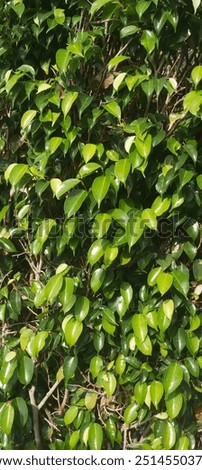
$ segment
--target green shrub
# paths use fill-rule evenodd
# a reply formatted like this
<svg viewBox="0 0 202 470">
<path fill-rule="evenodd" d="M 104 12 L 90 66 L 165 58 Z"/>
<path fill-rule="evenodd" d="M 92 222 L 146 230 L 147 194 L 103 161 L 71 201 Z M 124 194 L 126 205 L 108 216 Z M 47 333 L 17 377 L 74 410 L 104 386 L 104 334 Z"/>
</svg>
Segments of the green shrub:
<svg viewBox="0 0 202 470">
<path fill-rule="evenodd" d="M 91 4 L 83 0 L 58 2 L 11 0 L 0 5 L 0 93 L 1 115 L 0 146 L 1 153 L 0 232 L 0 319 L 2 323 L 0 385 L 0 435 L 2 449 L 34 448 L 59 449 L 200 449 L 200 413 L 202 369 L 201 313 L 202 267 L 200 240 L 202 171 L 201 109 L 202 101 L 201 31 L 202 27 L 200 0 L 96 0 Z"/>
</svg>

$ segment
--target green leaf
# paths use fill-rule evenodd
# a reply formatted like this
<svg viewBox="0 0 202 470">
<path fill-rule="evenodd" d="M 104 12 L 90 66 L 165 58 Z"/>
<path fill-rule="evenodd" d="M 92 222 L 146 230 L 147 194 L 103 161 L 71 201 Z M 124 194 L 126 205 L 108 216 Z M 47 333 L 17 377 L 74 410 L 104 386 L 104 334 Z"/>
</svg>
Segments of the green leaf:
<svg viewBox="0 0 202 470">
<path fill-rule="evenodd" d="M 66 180 L 62 182 L 58 179 L 55 179 L 55 178 L 50 181 L 51 188 L 57 199 L 59 199 L 67 192 L 74 187 L 80 183 L 80 180 L 75 178 L 73 178 Z"/>
<path fill-rule="evenodd" d="M 95 0 L 92 4 L 90 10 L 90 14 L 92 19 L 92 16 L 104 6 L 108 3 L 112 1 L 110 0 Z"/>
<path fill-rule="evenodd" d="M 200 65 L 199 65 L 195 67 L 194 68 L 191 73 L 191 77 L 194 83 L 195 87 L 197 87 L 198 83 L 201 81 L 202 77 L 202 66 Z M 198 0 L 199 2 L 200 5 L 200 0 Z"/>
<path fill-rule="evenodd" d="M 0 409 L 0 427 L 4 434 L 5 433 L 6 435 L 10 435 L 10 434 L 12 430 L 14 418 L 14 409 L 12 405 L 8 402 L 9 403 L 5 403 Z"/>
<path fill-rule="evenodd" d="M 151 208 L 154 212 L 157 217 L 162 215 L 163 214 L 169 209 L 171 202 L 170 198 L 166 197 L 168 198 L 163 199 L 159 196 L 158 196 L 153 203 Z"/>
<path fill-rule="evenodd" d="M 106 109 L 106 110 L 120 121 L 121 121 L 121 109 L 117 102 L 115 101 L 111 101 L 111 102 L 105 105 L 103 105 L 104 109 Z"/>
<path fill-rule="evenodd" d="M 24 129 L 28 127 L 34 119 L 37 113 L 37 111 L 35 110 L 29 110 L 27 111 L 23 114 L 23 115 L 21 119 L 21 128 Z"/>
<path fill-rule="evenodd" d="M 77 190 L 74 190 L 68 195 L 64 204 L 64 211 L 68 218 L 72 217 L 80 208 L 86 198 L 88 194 L 87 191 L 79 189 L 75 189 Z"/>
<path fill-rule="evenodd" d="M 184 109 L 189 111 L 191 114 L 196 115 L 197 115 L 198 111 L 199 111 L 202 104 L 202 92 L 201 90 L 199 91 L 192 91 L 187 94 L 184 99 Z"/>
<path fill-rule="evenodd" d="M 4 175 L 6 181 L 8 181 L 15 187 L 22 177 L 26 174 L 30 174 L 29 168 L 28 165 L 24 164 L 13 164 L 9 165 Z"/>
<path fill-rule="evenodd" d="M 130 218 L 129 222 L 128 222 L 126 231 L 127 241 L 129 247 L 129 251 L 130 251 L 133 245 L 139 240 L 142 235 L 144 230 L 142 218 Z"/>
<path fill-rule="evenodd" d="M 141 215 L 142 223 L 143 223 L 148 227 L 151 229 L 156 230 L 157 228 L 157 222 L 155 212 L 151 209 L 144 209 Z"/>
<path fill-rule="evenodd" d="M 133 403 L 129 405 L 128 405 L 124 412 L 124 423 L 128 425 L 135 421 L 136 420 L 138 415 L 137 411 L 138 407 L 137 403 Z"/>
<path fill-rule="evenodd" d="M 92 190 L 93 196 L 95 200 L 98 204 L 98 208 L 99 208 L 102 201 L 105 197 L 109 190 L 111 180 L 109 175 L 105 176 L 101 176 L 94 179 L 92 186 Z"/>
<path fill-rule="evenodd" d="M 57 23 L 58 24 L 63 25 L 65 21 L 65 14 L 63 9 L 59 8 L 55 8 L 53 12 L 54 13 L 54 17 Z"/>
<path fill-rule="evenodd" d="M 97 381 L 100 386 L 103 387 L 106 392 L 108 397 L 112 396 L 114 393 L 116 388 L 117 382 L 115 376 L 110 372 L 100 372 Z"/>
<path fill-rule="evenodd" d="M 161 267 L 157 267 L 153 269 L 152 269 L 148 275 L 147 280 L 148 285 L 152 287 L 153 286 L 157 283 L 157 279 L 159 274 L 162 272 L 162 268 Z"/>
<path fill-rule="evenodd" d="M 176 440 L 176 432 L 174 423 L 167 421 L 164 426 L 163 429 L 163 448 L 168 450 L 172 449 L 175 444 Z"/>
<path fill-rule="evenodd" d="M 151 54 L 155 47 L 156 43 L 156 37 L 153 31 L 145 30 L 144 30 L 141 37 L 141 41 L 140 41 L 142 45 L 146 50 L 148 54 Z"/>
<path fill-rule="evenodd" d="M 71 318 L 67 323 L 66 325 L 64 335 L 65 333 L 65 340 L 68 346 L 71 347 L 75 344 L 76 344 L 82 332 L 83 328 L 83 324 L 79 321 L 73 318 Z"/>
<path fill-rule="evenodd" d="M 88 314 L 89 313 L 90 303 L 89 299 L 85 296 L 78 296 L 76 302 L 74 306 L 74 314 L 77 320 L 81 321 L 80 322 L 84 320 Z"/>
<path fill-rule="evenodd" d="M 197 183 L 197 184 L 200 190 L 201 189 L 202 191 L 202 174 L 201 174 L 199 175 L 198 175 L 196 179 Z"/>
<path fill-rule="evenodd" d="M 89 249 L 88 252 L 87 257 L 88 263 L 92 264 L 90 265 L 92 266 L 99 261 L 99 260 L 104 254 L 106 246 L 108 243 L 108 241 L 104 239 L 100 239 L 93 242 L 93 243 Z"/>
<path fill-rule="evenodd" d="M 128 56 L 123 55 L 119 55 L 119 56 L 114 57 L 109 61 L 108 66 L 108 71 L 111 71 L 115 66 L 116 68 L 118 64 L 128 59 Z"/>
<path fill-rule="evenodd" d="M 169 290 L 173 282 L 173 278 L 172 274 L 161 272 L 160 272 L 157 277 L 156 282 L 157 280 L 157 285 L 160 293 L 163 295 Z"/>
<path fill-rule="evenodd" d="M 132 320 L 132 325 L 135 336 L 140 342 L 144 342 L 148 332 L 147 322 L 146 317 L 142 313 L 133 315 Z"/>
<path fill-rule="evenodd" d="M 166 402 L 166 407 L 168 415 L 171 420 L 175 419 L 179 414 L 181 410 L 183 402 L 183 397 L 182 393 L 174 393 L 166 399 L 165 404 Z"/>
<path fill-rule="evenodd" d="M 94 380 L 99 374 L 101 369 L 102 369 L 103 365 L 103 361 L 101 357 L 102 356 L 94 356 L 91 360 L 89 369 L 91 374 Z"/>
<path fill-rule="evenodd" d="M 90 426 L 89 430 L 88 439 L 89 446 L 91 450 L 98 450 L 102 449 L 103 437 L 103 431 L 101 425 L 97 423 L 91 423 Z"/>
<path fill-rule="evenodd" d="M 64 97 L 62 103 L 62 111 L 64 115 L 64 117 L 66 117 L 70 110 L 73 104 L 77 98 L 78 96 L 78 92 L 67 92 Z"/>
<path fill-rule="evenodd" d="M 98 291 L 103 283 L 105 276 L 105 270 L 103 268 L 99 268 L 94 271 L 93 271 L 91 279 L 91 283 L 90 284 L 93 291 L 95 294 Z"/>
<path fill-rule="evenodd" d="M 201 0 L 192 0 L 192 2 L 194 10 L 194 14 L 196 14 L 197 10 L 199 7 L 201 3 Z"/>
<path fill-rule="evenodd" d="M 20 397 L 16 397 L 12 402 L 15 410 L 15 415 L 17 415 L 18 424 L 19 422 L 20 424 L 20 425 L 24 427 L 27 422 L 28 416 L 28 408 L 26 403 L 24 399 Z"/>
<path fill-rule="evenodd" d="M 7 238 L 1 237 L 0 240 L 0 249 L 1 249 L 8 253 L 16 253 L 17 251 L 17 250 L 13 243 L 9 240 Z"/>
<path fill-rule="evenodd" d="M 128 25 L 121 29 L 120 34 L 120 38 L 122 39 L 131 35 L 135 34 L 140 28 L 134 25 Z"/>
<path fill-rule="evenodd" d="M 71 57 L 67 49 L 58 49 L 56 53 L 56 63 L 58 68 L 61 73 L 65 73 L 67 68 L 67 66 L 69 62 Z"/>
<path fill-rule="evenodd" d="M 95 408 L 98 396 L 96 392 L 92 391 L 91 393 L 90 391 L 86 393 L 85 398 L 85 405 L 88 410 L 91 410 Z"/>
<path fill-rule="evenodd" d="M 66 357 L 65 362 L 64 360 L 63 370 L 65 381 L 68 382 L 69 380 L 69 379 L 73 378 L 78 365 L 78 359 L 76 355 L 72 356 L 72 357 L 70 356 Z"/>
<path fill-rule="evenodd" d="M 100 167 L 101 169 L 101 165 L 100 165 L 96 163 L 89 163 L 87 164 L 82 166 L 79 171 L 79 175 L 81 178 L 85 177 L 89 175 L 93 172 L 99 169 Z"/>
<path fill-rule="evenodd" d="M 33 376 L 34 370 L 34 365 L 31 358 L 30 358 L 26 356 L 22 356 L 18 364 L 18 368 L 17 373 L 19 381 L 24 385 L 28 385 L 31 381 Z"/>
<path fill-rule="evenodd" d="M 181 293 L 186 298 L 189 291 L 189 277 L 188 273 L 184 273 L 184 272 L 177 270 L 173 270 L 175 271 L 172 271 L 173 280 L 173 284 L 177 291 Z"/>
<path fill-rule="evenodd" d="M 160 402 L 164 392 L 164 388 L 161 382 L 157 381 L 153 381 L 151 384 L 150 389 L 151 402 L 152 402 L 156 409 L 158 409 L 159 402 Z"/>
<path fill-rule="evenodd" d="M 150 134 L 147 134 L 146 138 L 143 140 L 142 140 L 137 137 L 136 137 L 135 141 L 135 145 L 139 153 L 142 157 L 146 159 L 149 155 L 151 151 L 152 143 L 152 138 Z"/>
<path fill-rule="evenodd" d="M 130 171 L 130 167 L 131 167 L 130 161 L 126 158 L 120 160 L 115 163 L 114 172 L 115 177 L 125 185 L 126 183 L 127 178 Z"/>
<path fill-rule="evenodd" d="M 78 414 L 79 409 L 78 406 L 73 405 L 71 406 L 70 406 L 68 410 L 66 412 L 64 416 L 64 422 L 66 426 L 68 426 L 74 421 Z"/>
<path fill-rule="evenodd" d="M 48 142 L 47 146 L 48 148 L 49 154 L 52 155 L 55 151 L 56 153 L 56 151 L 62 142 L 63 139 L 60 137 L 52 137 Z"/>
<path fill-rule="evenodd" d="M 91 144 L 89 143 L 85 145 L 84 146 L 82 149 L 82 155 L 84 159 L 85 163 L 89 163 L 87 162 L 92 159 L 92 158 L 95 154 L 96 150 L 96 146 L 95 144 Z"/>
<path fill-rule="evenodd" d="M 147 356 L 151 356 L 152 354 L 152 344 L 149 336 L 147 335 L 144 340 L 143 342 L 139 340 L 140 339 L 136 337 L 136 344 L 137 348 L 141 351 L 141 353 Z"/>
<path fill-rule="evenodd" d="M 176 362 L 172 362 L 167 368 L 165 372 L 163 383 L 166 395 L 167 396 L 169 395 L 177 389 L 181 383 L 183 379 L 183 370 L 181 366 Z"/>
</svg>

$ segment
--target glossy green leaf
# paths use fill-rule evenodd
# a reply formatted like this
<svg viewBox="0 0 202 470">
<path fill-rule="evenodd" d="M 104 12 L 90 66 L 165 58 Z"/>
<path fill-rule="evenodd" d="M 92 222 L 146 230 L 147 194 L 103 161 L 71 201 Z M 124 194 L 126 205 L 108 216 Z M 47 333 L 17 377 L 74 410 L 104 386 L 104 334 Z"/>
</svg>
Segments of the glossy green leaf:
<svg viewBox="0 0 202 470">
<path fill-rule="evenodd" d="M 75 406 L 73 405 L 69 407 L 64 416 L 64 422 L 66 426 L 68 426 L 74 421 L 78 414 L 79 409 L 78 406 Z"/>
<path fill-rule="evenodd" d="M 148 285 L 150 286 L 154 286 L 157 282 L 158 275 L 162 272 L 162 268 L 160 267 L 155 267 L 157 268 L 153 268 L 148 275 L 147 280 Z"/>
<path fill-rule="evenodd" d="M 97 377 L 101 370 L 103 366 L 103 361 L 101 357 L 102 356 L 95 356 L 91 359 L 90 364 L 90 371 L 94 379 Z"/>
<path fill-rule="evenodd" d="M 114 173 L 116 178 L 120 181 L 125 185 L 130 169 L 130 162 L 127 158 L 119 160 L 115 164 Z"/>
<path fill-rule="evenodd" d="M 135 314 L 132 319 L 132 325 L 135 336 L 140 342 L 143 342 L 147 336 L 148 330 L 146 316 L 145 318 L 144 314 Z"/>
<path fill-rule="evenodd" d="M 142 35 L 141 38 L 141 43 L 142 45 L 146 50 L 148 54 L 151 54 L 155 47 L 156 43 L 156 37 L 153 31 L 147 30 L 145 30 Z"/>
<path fill-rule="evenodd" d="M 147 134 L 146 138 L 143 140 L 139 139 L 141 138 L 136 137 L 135 141 L 135 145 L 139 153 L 142 157 L 146 159 L 149 155 L 151 151 L 152 142 L 152 138 L 150 134 Z"/>
<path fill-rule="evenodd" d="M 19 362 L 18 367 L 17 373 L 19 381 L 24 385 L 26 385 L 30 383 L 32 379 L 34 372 L 34 365 L 32 359 L 26 356 L 22 356 Z"/>
<path fill-rule="evenodd" d="M 118 64 L 128 59 L 128 56 L 123 55 L 119 55 L 119 56 L 114 57 L 109 61 L 108 66 L 108 71 L 111 71 L 115 66 L 116 68 Z"/>
<path fill-rule="evenodd" d="M 45 293 L 47 301 L 52 305 L 59 293 L 62 287 L 63 283 L 63 278 L 62 274 L 57 274 L 53 276 L 49 279 L 49 280 L 45 287 Z"/>
<path fill-rule="evenodd" d="M 141 215 L 142 223 L 143 223 L 149 228 L 153 230 L 156 230 L 157 228 L 157 222 L 155 212 L 151 209 L 144 209 Z"/>
<path fill-rule="evenodd" d="M 67 49 L 58 49 L 56 53 L 56 63 L 58 68 L 60 72 L 65 73 L 70 59 L 70 55 Z"/>
<path fill-rule="evenodd" d="M 93 196 L 95 200 L 98 204 L 98 208 L 99 208 L 102 201 L 108 193 L 110 185 L 110 178 L 107 174 L 107 176 L 100 176 L 94 179 L 92 186 L 92 190 Z"/>
<path fill-rule="evenodd" d="M 171 395 L 166 399 L 166 407 L 168 415 L 171 420 L 175 419 L 179 414 L 181 410 L 183 402 L 183 397 L 182 393 L 175 393 Z"/>
<path fill-rule="evenodd" d="M 37 111 L 35 110 L 29 110 L 27 111 L 23 114 L 23 115 L 21 119 L 21 128 L 24 129 L 28 127 L 34 119 L 37 113 Z"/>
<path fill-rule="evenodd" d="M 172 272 L 173 280 L 173 284 L 176 290 L 181 293 L 186 298 L 189 291 L 189 279 L 188 274 L 178 270 L 173 270 Z"/>
<path fill-rule="evenodd" d="M 91 144 L 89 143 L 85 145 L 82 149 L 82 155 L 84 159 L 85 163 L 88 163 L 92 158 L 95 154 L 96 150 L 96 146 L 95 144 Z"/>
<path fill-rule="evenodd" d="M 181 365 L 176 362 L 172 362 L 167 368 L 165 372 L 163 383 L 166 394 L 166 396 L 170 395 L 173 392 L 179 387 L 183 379 L 183 370 L 181 366 Z"/>
<path fill-rule="evenodd" d="M 64 360 L 63 370 L 65 381 L 68 382 L 74 375 L 78 365 L 78 360 L 77 356 L 73 355 L 75 356 L 70 356 L 66 357 L 65 362 Z"/>
<path fill-rule="evenodd" d="M 15 415 L 13 406 L 8 402 L 1 407 L 0 412 L 0 427 L 4 434 L 5 433 L 6 435 L 10 435 L 12 430 L 14 419 L 14 415 Z"/>
<path fill-rule="evenodd" d="M 78 296 L 76 302 L 74 306 L 74 314 L 77 320 L 82 321 L 85 319 L 89 312 L 90 304 L 90 303 L 89 299 L 85 296 Z"/>
<path fill-rule="evenodd" d="M 159 402 L 161 401 L 164 392 L 164 388 L 162 383 L 156 380 L 151 383 L 150 390 L 151 401 L 156 409 L 158 409 Z"/>
<path fill-rule="evenodd" d="M 100 372 L 100 373 L 97 380 L 99 385 L 104 388 L 104 389 L 109 397 L 113 395 L 115 391 L 117 384 L 116 378 L 115 377 L 113 373 L 109 372 Z"/>
<path fill-rule="evenodd" d="M 77 319 L 71 318 L 68 322 L 65 328 L 65 333 L 64 331 L 65 336 L 65 340 L 68 346 L 71 347 L 75 344 L 76 344 L 82 332 L 83 328 L 83 324 L 79 321 Z"/>
<path fill-rule="evenodd" d="M 159 292 L 163 295 L 169 290 L 173 282 L 173 278 L 172 274 L 163 272 L 160 272 L 157 277 L 157 279 L 156 279 Z"/>
<path fill-rule="evenodd" d="M 86 393 L 85 398 L 85 405 L 88 410 L 91 410 L 95 408 L 98 396 L 94 391 L 90 392 L 90 391 Z"/>
<path fill-rule="evenodd" d="M 117 102 L 115 101 L 111 101 L 111 102 L 105 105 L 103 105 L 104 109 L 107 109 L 105 110 L 109 112 L 109 113 L 115 117 L 120 121 L 121 121 L 121 109 Z"/>
<path fill-rule="evenodd" d="M 18 423 L 19 421 L 20 425 L 24 427 L 26 425 L 28 418 L 28 408 L 26 402 L 23 398 L 19 397 L 18 397 L 14 399 L 12 403 L 13 406 L 15 411 L 15 415 L 17 415 Z"/>
<path fill-rule="evenodd" d="M 137 410 L 138 408 L 137 403 L 133 403 L 129 405 L 128 405 L 125 410 L 124 413 L 124 423 L 128 425 L 135 421 L 138 415 Z"/>
<path fill-rule="evenodd" d="M 65 202 L 64 205 L 64 211 L 68 218 L 72 217 L 72 215 L 73 215 L 78 211 L 85 200 L 88 194 L 87 195 L 87 191 L 80 189 L 74 189 L 67 197 Z"/>
<path fill-rule="evenodd" d="M 73 104 L 77 98 L 78 96 L 78 92 L 67 92 L 64 97 L 62 103 L 62 111 L 64 115 L 64 117 L 66 117 L 70 110 Z"/>
<path fill-rule="evenodd" d="M 101 425 L 98 423 L 91 423 L 90 426 L 89 430 L 88 439 L 89 446 L 91 450 L 99 450 L 102 448 L 103 438 L 103 431 Z"/>
<path fill-rule="evenodd" d="M 126 26 L 121 29 L 120 34 L 120 38 L 122 39 L 126 37 L 130 36 L 136 33 L 139 29 L 136 25 L 128 25 L 130 26 Z"/>
<path fill-rule="evenodd" d="M 167 450 L 168 450 L 172 449 L 175 444 L 176 440 L 176 432 L 174 423 L 167 421 L 164 426 L 163 431 L 163 448 Z"/>
<path fill-rule="evenodd" d="M 107 243 L 108 243 L 107 240 L 103 239 L 99 239 L 94 242 L 93 243 L 90 248 L 89 248 L 87 257 L 88 261 L 90 264 L 92 266 L 99 261 L 99 260 L 104 254 Z"/>
</svg>

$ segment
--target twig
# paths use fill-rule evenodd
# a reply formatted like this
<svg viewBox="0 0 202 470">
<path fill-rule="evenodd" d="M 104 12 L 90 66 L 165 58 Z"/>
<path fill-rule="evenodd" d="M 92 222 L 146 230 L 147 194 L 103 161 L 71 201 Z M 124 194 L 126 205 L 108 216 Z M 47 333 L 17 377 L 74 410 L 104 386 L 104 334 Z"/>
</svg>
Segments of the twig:
<svg viewBox="0 0 202 470">
<path fill-rule="evenodd" d="M 35 387 L 33 384 L 30 390 L 29 389 L 29 394 L 32 411 L 33 421 L 33 427 L 35 440 L 37 449 L 39 450 L 43 448 L 40 434 L 39 421 L 39 414 L 38 412 L 39 410 L 36 403 L 35 398 Z"/>
<path fill-rule="evenodd" d="M 40 410 L 44 405 L 48 399 L 53 393 L 58 386 L 59 384 L 62 380 L 61 378 L 61 380 L 57 380 L 46 394 L 43 398 L 38 405 L 38 410 Z"/>
</svg>

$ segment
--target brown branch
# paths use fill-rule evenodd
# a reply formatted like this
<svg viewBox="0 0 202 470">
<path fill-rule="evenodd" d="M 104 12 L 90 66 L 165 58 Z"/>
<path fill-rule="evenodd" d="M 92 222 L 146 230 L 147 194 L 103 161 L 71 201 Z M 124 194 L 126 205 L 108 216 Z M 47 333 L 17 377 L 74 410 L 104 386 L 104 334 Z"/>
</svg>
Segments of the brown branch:
<svg viewBox="0 0 202 470">
<path fill-rule="evenodd" d="M 44 405 L 48 399 L 53 393 L 58 386 L 62 379 L 61 380 L 57 380 L 46 394 L 43 398 L 38 405 L 38 410 L 40 410 Z"/>
</svg>

